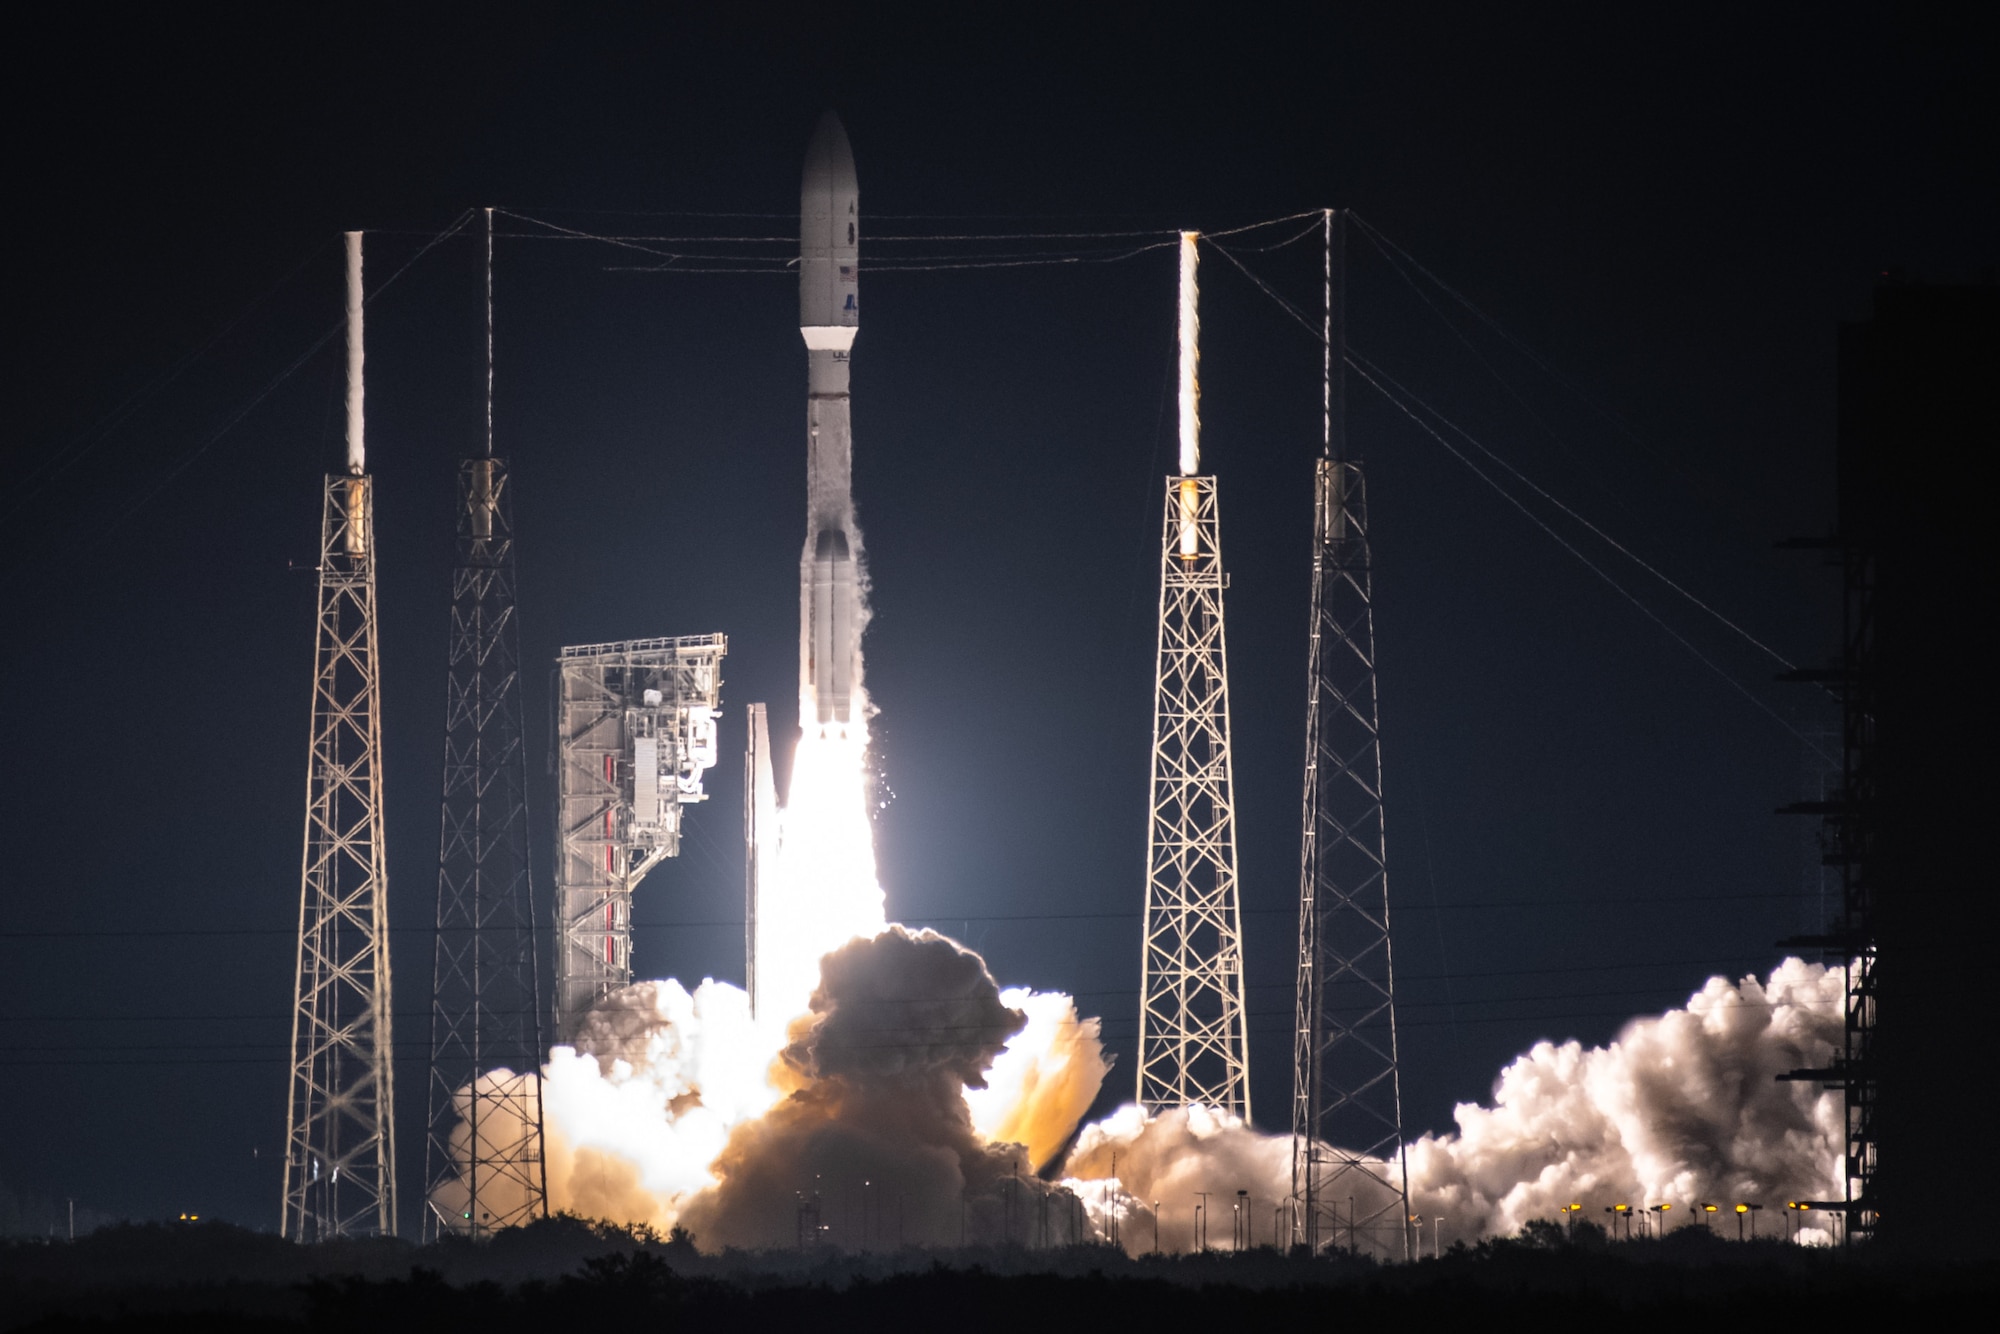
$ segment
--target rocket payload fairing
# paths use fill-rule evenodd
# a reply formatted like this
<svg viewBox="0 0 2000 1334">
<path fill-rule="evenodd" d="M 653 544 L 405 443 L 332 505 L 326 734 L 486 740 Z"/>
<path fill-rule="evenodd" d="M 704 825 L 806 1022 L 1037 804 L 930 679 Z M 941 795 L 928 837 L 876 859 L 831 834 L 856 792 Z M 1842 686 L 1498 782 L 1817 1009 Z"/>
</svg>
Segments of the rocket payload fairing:
<svg viewBox="0 0 2000 1334">
<path fill-rule="evenodd" d="M 821 118 L 808 147 L 801 185 L 800 327 L 809 357 L 808 412 L 808 526 L 801 571 L 801 636 L 800 719 L 802 729 L 838 737 L 860 721 L 860 550 L 851 494 L 850 355 L 858 327 L 858 190 L 852 150 L 838 118 L 830 111 Z"/>
</svg>

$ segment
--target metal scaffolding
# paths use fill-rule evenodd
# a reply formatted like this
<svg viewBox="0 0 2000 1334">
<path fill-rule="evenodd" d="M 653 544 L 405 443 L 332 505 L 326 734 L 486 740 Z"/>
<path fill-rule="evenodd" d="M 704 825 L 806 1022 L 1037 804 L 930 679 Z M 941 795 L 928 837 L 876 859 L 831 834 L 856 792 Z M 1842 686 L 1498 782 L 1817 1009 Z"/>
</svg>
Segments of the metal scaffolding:
<svg viewBox="0 0 2000 1334">
<path fill-rule="evenodd" d="M 1220 550 L 1216 480 L 1199 473 L 1195 233 L 1182 233 L 1180 287 L 1180 474 L 1167 479 L 1163 523 L 1137 1081 L 1138 1102 L 1153 1112 L 1201 1103 L 1250 1120 L 1250 1102 L 1223 604 L 1224 574 Z"/>
<path fill-rule="evenodd" d="M 564 647 L 559 658 L 557 741 L 559 842 L 555 1019 L 557 1042 L 572 1040 L 582 1019 L 599 999 L 630 983 L 631 897 L 638 882 L 663 859 L 679 854 L 683 805 L 704 801 L 703 775 L 716 761 L 721 661 L 727 650 L 727 637 L 718 634 Z"/>
<path fill-rule="evenodd" d="M 424 1232 L 427 1240 L 451 1233 L 479 1236 L 548 1215 L 540 1068 L 545 1053 L 530 861 L 511 493 L 507 460 L 483 456 L 461 462 L 447 690 L 433 994 Z"/>
<path fill-rule="evenodd" d="M 390 986 L 381 786 L 381 729 L 371 477 L 358 473 L 325 477 L 314 677 L 281 1230 L 286 1238 L 308 1242 L 362 1234 L 394 1234 L 396 1221 Z"/>
<path fill-rule="evenodd" d="M 1837 870 L 1841 889 L 1840 911 L 1819 931 L 1779 942 L 1781 947 L 1819 949 L 1827 966 L 1841 968 L 1845 983 L 1843 1046 L 1828 1067 L 1794 1069 L 1776 1076 L 1779 1080 L 1820 1083 L 1843 1094 L 1845 1133 L 1841 1163 L 1842 1199 L 1812 1202 L 1812 1207 L 1837 1213 L 1843 1220 L 1842 1242 L 1853 1245 L 1875 1236 L 1879 1220 L 1877 1166 L 1880 1069 L 1874 1048 L 1877 1026 L 1877 877 L 1880 816 L 1876 633 L 1877 554 L 1870 541 L 1845 533 L 1828 542 L 1796 541 L 1794 547 L 1829 547 L 1835 552 L 1843 573 L 1843 628 L 1841 664 L 1830 670 L 1803 669 L 1785 673 L 1780 679 L 1833 688 L 1841 707 L 1841 768 L 1838 786 L 1822 798 L 1780 807 L 1781 813 L 1819 815 L 1823 865 Z"/>
<path fill-rule="evenodd" d="M 1403 1148 L 1384 823 L 1368 514 L 1362 465 L 1345 459 L 1343 301 L 1337 280 L 1342 236 L 1337 214 L 1325 214 L 1326 253 L 1324 323 L 1323 454 L 1315 470 L 1312 599 L 1294 1056 L 1292 1240 L 1314 1251 L 1338 1245 L 1384 1258 L 1408 1258 L 1410 1249 L 1407 1171 Z"/>
<path fill-rule="evenodd" d="M 1878 1136 L 1876 1116 L 1880 1079 L 1874 1044 L 1877 1026 L 1877 860 L 1875 845 L 1879 831 L 1876 629 L 1876 557 L 1871 545 L 1856 540 L 1843 551 L 1844 590 L 1843 675 L 1843 775 L 1839 810 L 1830 811 L 1826 829 L 1829 856 L 1841 869 L 1842 911 L 1830 934 L 1844 970 L 1846 995 L 1843 1051 L 1836 1065 L 1844 1098 L 1846 1134 L 1843 1168 L 1846 1243 L 1860 1242 L 1875 1235 L 1879 1210 L 1876 1185 Z"/>
</svg>

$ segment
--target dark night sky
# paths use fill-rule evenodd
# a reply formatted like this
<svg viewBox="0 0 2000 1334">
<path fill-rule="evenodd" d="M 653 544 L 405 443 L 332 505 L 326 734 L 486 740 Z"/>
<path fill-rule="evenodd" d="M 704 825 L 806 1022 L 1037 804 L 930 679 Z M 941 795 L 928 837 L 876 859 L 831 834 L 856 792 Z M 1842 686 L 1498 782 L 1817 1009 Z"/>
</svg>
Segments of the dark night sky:
<svg viewBox="0 0 2000 1334">
<path fill-rule="evenodd" d="M 1967 279 L 1995 258 L 1993 42 L 1968 9 L 1337 5 L 1310 22 L 1235 9 L 957 14 L 869 7 L 866 18 L 503 15 L 493 8 L 339 23 L 279 7 L 71 20 L 16 32 L 6 68 L 14 166 L 8 467 L 0 564 L 11 612 L 0 654 L 0 1183 L 113 1211 L 276 1221 L 300 825 L 319 476 L 340 458 L 335 345 L 277 379 L 339 316 L 338 230 L 371 228 L 370 275 L 383 279 L 464 208 L 491 203 L 589 230 L 793 229 L 803 142 L 825 104 L 845 117 L 860 165 L 867 320 L 855 356 L 856 488 L 877 593 L 867 653 L 892 804 L 877 829 L 892 916 L 963 932 L 1003 981 L 1075 991 L 1121 1053 L 1110 1092 L 1131 1091 L 1160 476 L 1170 468 L 1171 251 L 1117 265 L 866 276 L 870 231 L 999 230 L 1213 229 L 1324 205 L 1351 206 L 1538 352 L 1579 394 L 1483 334 L 1471 352 L 1357 240 L 1350 341 L 1554 493 L 1796 661 L 1833 650 L 1834 579 L 1775 541 L 1830 524 L 1835 322 L 1861 317 L 1876 273 Z M 1357 383 L 1352 438 L 1370 466 L 1407 1127 L 1435 1130 L 1536 1038 L 1610 1039 L 1624 1017 L 1678 1003 L 1712 971 L 1768 968 L 1777 938 L 1812 927 L 1801 829 L 1770 814 L 1801 785 L 1802 745 Z M 740 706 L 793 698 L 804 369 L 789 280 L 638 275 L 596 244 L 501 241 L 498 440 L 517 471 L 527 657 L 545 663 L 560 644 L 663 633 L 727 632 L 729 730 L 687 853 L 641 890 L 640 975 L 740 978 Z M 1317 346 L 1213 255 L 1204 265 L 1204 444 L 1222 492 L 1256 1107 L 1274 1129 L 1286 1108 Z M 416 1220 L 454 460 L 479 441 L 480 320 L 475 246 L 439 247 L 370 308 L 370 465 L 378 476 L 405 1223 Z M 1589 551 L 1739 684 L 1799 728 L 1825 721 L 1767 661 L 1599 545 Z M 1317 305 L 1312 246 L 1254 259 L 1292 301 Z M 587 210 L 771 213 L 722 223 Z M 546 676 L 529 674 L 539 792 Z"/>
</svg>

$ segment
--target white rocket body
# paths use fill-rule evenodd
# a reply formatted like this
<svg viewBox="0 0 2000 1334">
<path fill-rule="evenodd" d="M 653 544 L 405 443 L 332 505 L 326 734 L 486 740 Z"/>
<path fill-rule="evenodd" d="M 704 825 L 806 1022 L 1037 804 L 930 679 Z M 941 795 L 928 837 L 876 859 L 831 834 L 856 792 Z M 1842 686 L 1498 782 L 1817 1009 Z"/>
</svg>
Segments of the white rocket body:
<svg viewBox="0 0 2000 1334">
<path fill-rule="evenodd" d="M 860 547 L 851 494 L 850 353 L 858 328 L 858 189 L 851 147 L 839 120 L 829 111 L 817 126 L 806 155 L 801 198 L 800 323 L 809 358 L 808 431 L 808 524 L 801 571 L 801 727 L 839 736 L 860 722 Z"/>
</svg>

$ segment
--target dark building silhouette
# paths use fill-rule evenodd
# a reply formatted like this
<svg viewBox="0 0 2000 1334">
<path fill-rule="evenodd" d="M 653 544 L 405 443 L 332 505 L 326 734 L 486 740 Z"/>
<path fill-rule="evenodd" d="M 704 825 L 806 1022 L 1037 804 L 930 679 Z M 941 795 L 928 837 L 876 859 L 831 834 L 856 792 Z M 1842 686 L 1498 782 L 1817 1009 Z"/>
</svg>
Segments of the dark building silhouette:
<svg viewBox="0 0 2000 1334">
<path fill-rule="evenodd" d="M 1999 705 L 1989 675 L 1996 667 L 1996 535 L 2000 529 L 2000 330 L 2000 287 L 1886 283 L 1877 290 L 1871 318 L 1841 329 L 1839 346 L 1838 537 L 1848 596 L 1840 685 L 1846 697 L 1846 791 L 1829 812 L 1829 850 L 1846 863 L 1849 914 L 1833 933 L 1872 936 L 1875 948 L 1873 1032 L 1849 1043 L 1849 1097 L 1874 1099 L 1862 1144 L 1879 1148 L 1875 1172 L 1849 1171 L 1865 1181 L 1882 1244 L 1945 1254 L 1994 1251 L 1994 1230 L 1985 1221 L 1994 1128 L 1996 1046 L 1992 1016 L 2000 1010 L 2000 985 L 1987 972 L 2000 948 L 1999 805 L 1994 774 L 2000 765 Z"/>
</svg>

